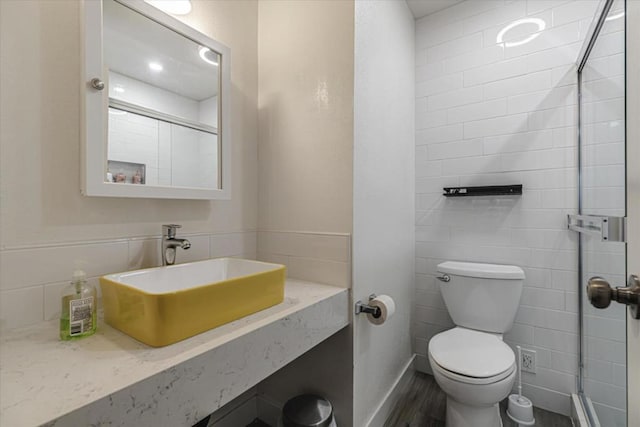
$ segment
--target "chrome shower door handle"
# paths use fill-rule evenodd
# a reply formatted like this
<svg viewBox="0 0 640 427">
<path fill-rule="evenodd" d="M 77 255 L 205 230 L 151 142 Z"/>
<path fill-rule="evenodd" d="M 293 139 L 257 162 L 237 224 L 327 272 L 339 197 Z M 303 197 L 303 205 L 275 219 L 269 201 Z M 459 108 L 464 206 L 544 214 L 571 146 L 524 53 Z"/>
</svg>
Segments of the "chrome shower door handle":
<svg viewBox="0 0 640 427">
<path fill-rule="evenodd" d="M 627 287 L 616 287 L 614 290 L 607 281 L 601 277 L 596 276 L 589 279 L 587 287 L 587 295 L 589 300 L 594 307 L 601 309 L 607 308 L 610 304 L 612 300 L 622 304 L 629 305 L 630 311 L 632 315 L 635 319 L 640 319 L 640 311 L 638 307 L 640 303 L 640 279 L 635 275 L 630 275 L 627 283 Z"/>
</svg>

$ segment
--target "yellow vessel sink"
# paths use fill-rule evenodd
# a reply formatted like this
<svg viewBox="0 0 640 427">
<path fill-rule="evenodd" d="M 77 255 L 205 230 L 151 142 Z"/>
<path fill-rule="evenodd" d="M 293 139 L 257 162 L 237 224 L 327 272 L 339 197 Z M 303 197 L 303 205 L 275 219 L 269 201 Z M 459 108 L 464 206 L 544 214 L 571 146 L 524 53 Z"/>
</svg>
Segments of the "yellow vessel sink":
<svg viewBox="0 0 640 427">
<path fill-rule="evenodd" d="M 285 269 L 283 265 L 233 258 L 222 258 L 197 262 L 133 271 L 100 277 L 105 319 L 106 323 L 143 343 L 156 347 L 168 345 L 283 302 L 284 298 Z"/>
</svg>

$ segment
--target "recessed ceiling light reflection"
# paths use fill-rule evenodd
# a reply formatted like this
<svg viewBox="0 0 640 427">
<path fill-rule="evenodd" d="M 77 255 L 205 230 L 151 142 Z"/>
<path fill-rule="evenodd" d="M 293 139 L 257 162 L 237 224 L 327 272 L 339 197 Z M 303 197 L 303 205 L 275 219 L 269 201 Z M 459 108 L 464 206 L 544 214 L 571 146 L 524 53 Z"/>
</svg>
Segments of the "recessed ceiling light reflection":
<svg viewBox="0 0 640 427">
<path fill-rule="evenodd" d="M 495 41 L 499 44 L 503 42 L 505 47 L 513 47 L 525 44 L 533 40 L 539 36 L 541 31 L 543 31 L 546 27 L 546 23 L 544 20 L 537 18 L 524 18 L 513 22 L 504 27 L 498 34 Z M 505 42 L 504 37 L 507 32 L 512 29 L 524 24 L 533 24 L 538 26 L 536 32 L 521 40 L 515 41 Z"/>
<path fill-rule="evenodd" d="M 200 47 L 199 50 L 199 56 L 206 62 L 212 65 L 217 66 L 219 65 L 217 61 L 217 59 L 218 55 L 209 48 L 207 47 Z"/>
<path fill-rule="evenodd" d="M 163 71 L 163 67 L 160 63 L 154 62 L 150 62 L 148 65 L 151 70 L 156 72 L 160 72 Z"/>
<path fill-rule="evenodd" d="M 113 88 L 114 92 L 119 93 L 124 93 L 125 91 L 125 89 L 121 86 L 116 86 Z"/>
<path fill-rule="evenodd" d="M 625 12 L 623 11 L 620 12 L 607 17 L 605 20 L 606 21 L 612 21 L 621 18 L 625 15 Z"/>
<path fill-rule="evenodd" d="M 192 8 L 191 1 L 189 0 L 145 0 L 145 2 L 163 11 L 163 12 L 175 15 L 185 15 L 191 12 Z"/>
</svg>

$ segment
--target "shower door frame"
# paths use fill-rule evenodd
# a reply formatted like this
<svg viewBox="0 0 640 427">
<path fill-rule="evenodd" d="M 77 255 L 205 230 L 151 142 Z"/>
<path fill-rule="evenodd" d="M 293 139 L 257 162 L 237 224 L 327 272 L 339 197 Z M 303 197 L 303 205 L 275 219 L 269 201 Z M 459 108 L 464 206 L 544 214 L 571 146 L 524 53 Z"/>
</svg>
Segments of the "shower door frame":
<svg viewBox="0 0 640 427">
<path fill-rule="evenodd" d="M 639 161 L 629 163 L 628 159 L 640 159 L 640 1 L 627 1 L 626 8 L 625 24 L 626 40 L 626 111 L 628 117 L 639 118 L 627 123 L 626 146 L 627 166 L 626 170 L 627 190 L 627 229 L 628 233 L 627 250 L 627 271 L 640 276 L 640 167 L 636 167 Z M 640 322 L 627 314 L 627 426 L 640 426 L 640 406 L 637 401 L 640 391 Z M 636 25 L 627 25 L 631 21 Z"/>
<path fill-rule="evenodd" d="M 640 1 L 636 2 L 625 0 L 625 20 L 624 24 L 625 42 L 625 117 L 625 165 L 626 189 L 625 212 L 627 220 L 627 240 L 625 259 L 625 275 L 634 271 L 640 275 L 640 203 L 631 203 L 633 198 L 640 199 L 640 168 L 632 171 L 626 159 L 640 158 L 640 150 L 627 142 L 633 140 L 640 141 L 640 122 L 628 124 L 627 115 L 634 111 L 633 117 L 640 117 L 640 104 L 633 108 L 628 101 L 631 97 L 637 103 L 640 96 L 640 76 L 630 83 L 631 70 L 629 66 L 635 62 L 636 70 L 640 71 L 640 29 L 631 28 L 628 24 L 629 12 L 640 24 Z M 582 191 L 583 182 L 582 169 L 582 72 L 613 4 L 616 0 L 601 0 L 590 27 L 585 41 L 576 62 L 577 67 L 578 115 L 577 131 L 578 135 L 578 213 L 582 215 L 583 204 Z M 640 405 L 630 405 L 630 396 L 637 396 L 640 391 L 640 375 L 631 376 L 630 372 L 640 372 L 640 360 L 636 361 L 631 357 L 632 347 L 636 349 L 634 354 L 640 354 L 640 322 L 634 322 L 627 310 L 626 328 L 627 336 L 627 353 L 626 362 L 627 370 L 626 401 L 627 426 L 640 426 Z M 590 426 L 596 425 L 593 419 L 598 417 L 584 390 L 584 310 L 584 296 L 586 279 L 583 275 L 582 236 L 578 236 L 578 289 L 579 331 L 578 380 L 577 385 L 579 398 Z M 635 51 L 631 59 L 629 53 L 630 47 Z M 637 265 L 630 261 L 634 258 L 638 260 Z M 632 11 L 628 8 L 633 4 Z M 631 393 L 632 389 L 636 394 Z"/>
</svg>

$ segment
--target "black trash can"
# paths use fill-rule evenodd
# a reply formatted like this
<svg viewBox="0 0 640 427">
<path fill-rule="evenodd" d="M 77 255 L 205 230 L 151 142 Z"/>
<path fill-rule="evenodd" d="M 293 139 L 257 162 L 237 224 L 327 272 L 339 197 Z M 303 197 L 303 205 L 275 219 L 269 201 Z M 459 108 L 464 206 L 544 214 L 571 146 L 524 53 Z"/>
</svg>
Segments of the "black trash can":
<svg viewBox="0 0 640 427">
<path fill-rule="evenodd" d="M 307 394 L 297 396 L 287 401 L 283 408 L 281 418 L 279 423 L 279 427 L 337 427 L 333 413 L 333 409 L 331 403 L 322 397 L 316 395 Z"/>
</svg>

